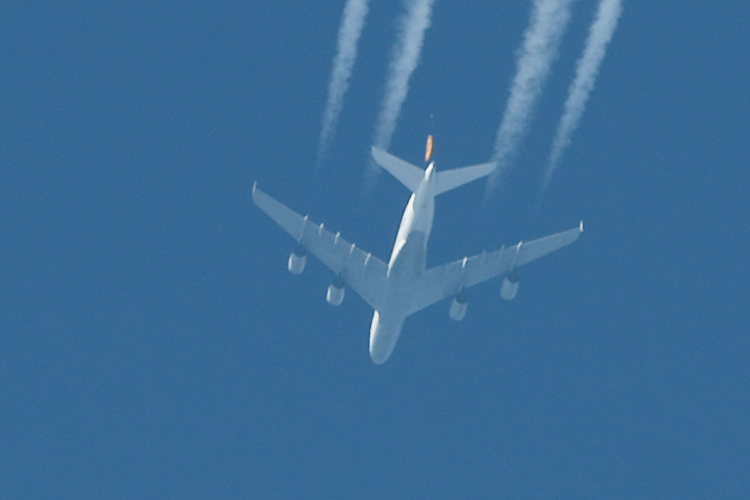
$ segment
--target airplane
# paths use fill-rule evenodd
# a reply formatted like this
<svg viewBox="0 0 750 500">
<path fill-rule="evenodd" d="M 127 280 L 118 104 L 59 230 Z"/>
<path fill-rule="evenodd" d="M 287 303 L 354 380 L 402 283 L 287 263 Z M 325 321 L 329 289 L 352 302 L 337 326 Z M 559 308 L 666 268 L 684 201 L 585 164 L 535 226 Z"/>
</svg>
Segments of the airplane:
<svg viewBox="0 0 750 500">
<path fill-rule="evenodd" d="M 343 300 L 347 284 L 374 310 L 369 335 L 369 350 L 371 361 L 380 366 L 390 357 L 400 336 L 406 318 L 427 307 L 450 297 L 449 317 L 456 321 L 462 320 L 467 312 L 466 289 L 501 275 L 505 276 L 500 287 L 500 296 L 509 301 L 516 296 L 519 285 L 518 268 L 575 242 L 583 231 L 583 221 L 575 228 L 532 241 L 519 243 L 428 269 L 426 265 L 427 245 L 433 223 L 435 196 L 488 175 L 495 169 L 496 163 L 487 163 L 439 172 L 430 158 L 432 142 L 429 136 L 425 160 L 429 162 L 424 170 L 373 146 L 372 155 L 375 161 L 412 192 L 404 211 L 390 258 L 387 263 L 342 238 L 339 232 L 335 234 L 294 211 L 260 190 L 255 182 L 251 191 L 254 203 L 298 242 L 288 259 L 288 270 L 295 275 L 303 272 L 308 251 L 334 272 L 336 277 L 327 289 L 326 300 L 331 306 L 339 306 Z"/>
</svg>

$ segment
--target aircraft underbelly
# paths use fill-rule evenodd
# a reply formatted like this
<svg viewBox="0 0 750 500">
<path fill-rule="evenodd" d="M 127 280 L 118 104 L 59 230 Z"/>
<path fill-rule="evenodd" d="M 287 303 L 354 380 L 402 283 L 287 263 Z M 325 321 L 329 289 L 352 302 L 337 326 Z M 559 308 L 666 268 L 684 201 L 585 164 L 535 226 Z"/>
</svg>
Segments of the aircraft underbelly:
<svg viewBox="0 0 750 500">
<path fill-rule="evenodd" d="M 377 364 L 385 362 L 393 351 L 398 340 L 405 320 L 407 316 L 425 270 L 426 254 L 425 233 L 419 231 L 411 232 L 403 247 L 389 269 L 384 303 L 380 310 L 374 312 L 370 333 L 370 352 L 372 360 Z"/>
</svg>

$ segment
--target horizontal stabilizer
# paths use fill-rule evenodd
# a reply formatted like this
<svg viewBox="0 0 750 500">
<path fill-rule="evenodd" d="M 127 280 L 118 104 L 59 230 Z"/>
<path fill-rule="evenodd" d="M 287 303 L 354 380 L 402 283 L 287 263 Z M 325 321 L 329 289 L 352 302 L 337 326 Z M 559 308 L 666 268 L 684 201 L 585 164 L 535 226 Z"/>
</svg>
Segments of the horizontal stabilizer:
<svg viewBox="0 0 750 500">
<path fill-rule="evenodd" d="M 424 170 L 418 167 L 396 157 L 374 146 L 373 145 L 372 150 L 373 159 L 382 167 L 390 173 L 412 192 L 416 191 L 425 175 Z"/>
<path fill-rule="evenodd" d="M 456 169 L 438 172 L 436 183 L 437 184 L 436 195 L 443 193 L 488 175 L 495 169 L 497 163 L 485 163 Z"/>
</svg>

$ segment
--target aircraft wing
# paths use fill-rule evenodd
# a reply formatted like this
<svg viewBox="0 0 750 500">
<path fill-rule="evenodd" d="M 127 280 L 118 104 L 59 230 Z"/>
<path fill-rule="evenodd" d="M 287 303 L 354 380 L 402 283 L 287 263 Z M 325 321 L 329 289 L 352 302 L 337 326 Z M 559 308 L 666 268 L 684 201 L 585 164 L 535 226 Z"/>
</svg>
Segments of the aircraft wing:
<svg viewBox="0 0 750 500">
<path fill-rule="evenodd" d="M 460 291 L 501 275 L 510 273 L 517 268 L 573 243 L 577 240 L 583 230 L 582 221 L 577 228 L 555 234 L 529 242 L 523 242 L 491 252 L 486 252 L 427 270 L 423 278 L 409 314 L 414 313 L 446 298 L 457 295 Z"/>
<path fill-rule="evenodd" d="M 335 273 L 374 309 L 379 309 L 384 294 L 387 271 L 387 265 L 382 261 L 341 238 L 339 233 L 334 234 L 324 228 L 323 224 L 317 224 L 295 212 L 257 188 L 257 183 L 253 185 L 252 196 L 254 203 L 311 253 Z"/>
</svg>

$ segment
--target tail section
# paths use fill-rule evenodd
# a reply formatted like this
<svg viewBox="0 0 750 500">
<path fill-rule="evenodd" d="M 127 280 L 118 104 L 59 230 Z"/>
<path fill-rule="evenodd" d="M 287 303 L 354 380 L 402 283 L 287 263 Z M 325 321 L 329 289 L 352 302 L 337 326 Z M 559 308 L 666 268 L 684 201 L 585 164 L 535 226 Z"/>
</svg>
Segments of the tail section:
<svg viewBox="0 0 750 500">
<path fill-rule="evenodd" d="M 373 158 L 376 162 L 390 173 L 412 192 L 416 192 L 425 175 L 425 171 L 378 148 L 373 146 L 372 151 Z M 487 163 L 445 171 L 436 172 L 436 186 L 435 195 L 443 193 L 488 175 L 495 169 L 497 163 Z M 431 148 L 431 142 L 428 138 L 428 148 L 426 152 L 429 153 Z M 425 154 L 428 159 L 430 154 Z"/>
</svg>

